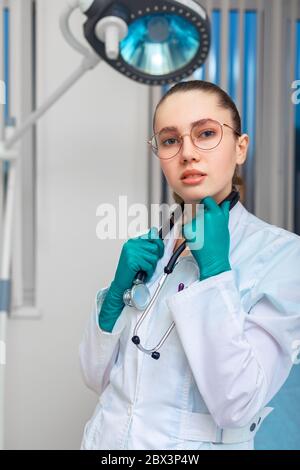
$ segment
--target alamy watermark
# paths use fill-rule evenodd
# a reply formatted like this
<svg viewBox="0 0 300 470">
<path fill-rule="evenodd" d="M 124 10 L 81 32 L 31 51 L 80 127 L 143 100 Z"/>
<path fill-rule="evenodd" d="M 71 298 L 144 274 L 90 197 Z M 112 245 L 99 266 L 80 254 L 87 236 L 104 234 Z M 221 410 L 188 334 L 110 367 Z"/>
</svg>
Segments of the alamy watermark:
<svg viewBox="0 0 300 470">
<path fill-rule="evenodd" d="M 297 105 L 300 104 L 300 80 L 294 80 L 296 81 L 292 82 L 291 88 L 297 90 L 293 93 L 292 94 L 292 100 L 293 104 Z"/>
<path fill-rule="evenodd" d="M 0 80 L 0 105 L 5 105 L 6 103 L 6 89 L 5 82 L 2 80 Z"/>
<path fill-rule="evenodd" d="M 300 362 L 300 340 L 298 339 L 297 339 L 293 341 L 292 346 L 293 353 L 292 354 L 292 362 L 294 365 L 298 365 Z"/>
<path fill-rule="evenodd" d="M 6 343 L 4 341 L 0 340 L 0 366 L 6 364 Z"/>
<path fill-rule="evenodd" d="M 170 205 L 166 204 L 151 204 L 150 211 L 150 215 L 147 205 L 138 203 L 128 205 L 128 199 L 126 195 L 119 196 L 118 207 L 108 203 L 102 203 L 97 207 L 96 214 L 100 219 L 96 227 L 96 235 L 99 240 L 110 239 L 121 239 L 125 240 L 139 236 L 146 235 L 150 227 L 162 228 L 161 238 L 166 239 L 171 238 L 172 223 L 170 217 L 173 213 L 174 229 L 173 236 L 177 237 L 182 235 L 182 228 L 186 223 L 189 229 L 185 231 L 184 235 L 189 244 L 189 249 L 201 249 L 204 244 L 204 204 L 185 204 L 183 209 L 180 204 L 175 203 Z M 157 239 L 159 234 L 157 230 Z"/>
</svg>

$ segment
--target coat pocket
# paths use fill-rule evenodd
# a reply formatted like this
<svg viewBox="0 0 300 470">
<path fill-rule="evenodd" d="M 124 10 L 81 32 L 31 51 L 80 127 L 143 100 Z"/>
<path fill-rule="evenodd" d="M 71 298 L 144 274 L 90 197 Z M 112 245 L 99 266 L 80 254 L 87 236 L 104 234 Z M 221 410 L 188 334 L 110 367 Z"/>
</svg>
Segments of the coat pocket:
<svg viewBox="0 0 300 470">
<path fill-rule="evenodd" d="M 103 412 L 101 400 L 101 396 L 98 403 L 98 404 L 92 417 L 86 424 L 84 428 L 83 436 L 80 449 L 83 450 L 98 450 L 99 440 L 101 436 L 103 420 Z"/>
</svg>

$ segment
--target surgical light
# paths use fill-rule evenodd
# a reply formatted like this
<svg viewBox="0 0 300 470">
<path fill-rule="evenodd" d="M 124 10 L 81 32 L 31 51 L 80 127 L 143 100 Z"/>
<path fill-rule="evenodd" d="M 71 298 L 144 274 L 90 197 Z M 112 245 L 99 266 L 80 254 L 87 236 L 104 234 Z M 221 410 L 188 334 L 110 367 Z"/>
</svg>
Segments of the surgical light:
<svg viewBox="0 0 300 470">
<path fill-rule="evenodd" d="M 151 85 L 162 85 L 182 80 L 190 75 L 206 61 L 210 47 L 210 24 L 207 13 L 197 0 L 122 0 L 115 2 L 108 0 L 83 0 L 82 5 L 82 10 L 87 19 L 84 25 L 84 33 L 87 40 L 97 54 L 116 70 L 130 78 L 139 82 Z"/>
</svg>

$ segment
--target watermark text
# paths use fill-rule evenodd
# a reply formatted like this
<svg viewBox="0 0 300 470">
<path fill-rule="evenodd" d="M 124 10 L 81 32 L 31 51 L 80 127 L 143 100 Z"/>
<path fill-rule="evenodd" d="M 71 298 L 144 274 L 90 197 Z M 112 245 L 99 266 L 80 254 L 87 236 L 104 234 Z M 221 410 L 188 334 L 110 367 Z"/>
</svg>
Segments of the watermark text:
<svg viewBox="0 0 300 470">
<path fill-rule="evenodd" d="M 6 89 L 5 82 L 2 80 L 0 80 L 0 105 L 5 105 L 6 103 Z"/>
</svg>

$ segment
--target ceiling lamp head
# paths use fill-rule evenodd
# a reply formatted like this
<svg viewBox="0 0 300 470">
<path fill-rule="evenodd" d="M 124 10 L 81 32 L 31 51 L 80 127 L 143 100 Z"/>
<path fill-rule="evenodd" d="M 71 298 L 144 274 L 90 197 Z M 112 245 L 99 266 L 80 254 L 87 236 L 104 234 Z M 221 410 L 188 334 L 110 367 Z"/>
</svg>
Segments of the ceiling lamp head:
<svg viewBox="0 0 300 470">
<path fill-rule="evenodd" d="M 108 0 L 83 0 L 84 10 L 87 20 L 84 25 L 84 35 L 92 47 L 104 60 L 121 73 L 138 82 L 150 85 L 162 85 L 183 80 L 189 76 L 204 63 L 208 55 L 210 47 L 210 23 L 206 11 L 197 0 L 131 0 L 112 1 Z"/>
</svg>

